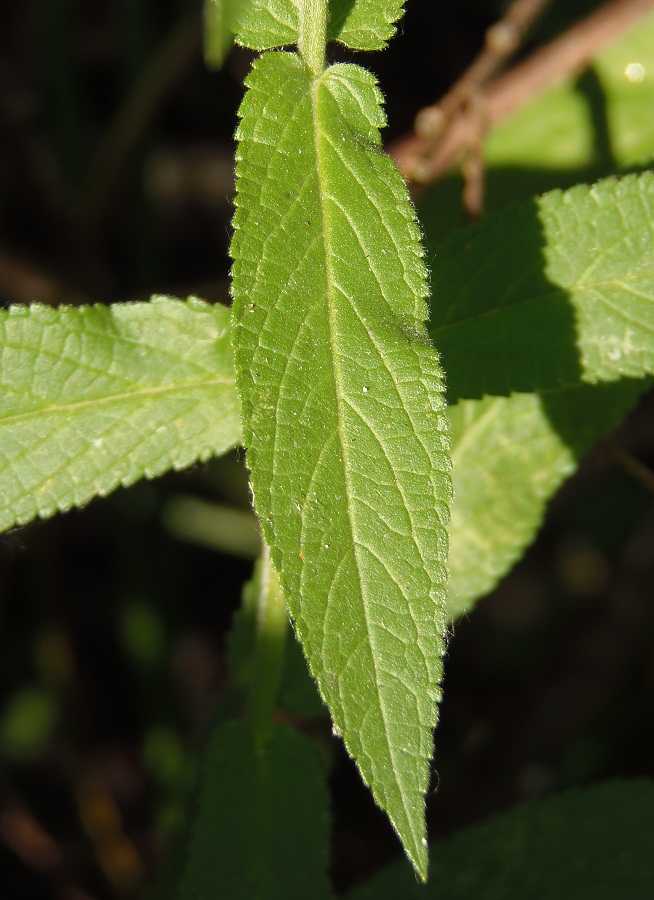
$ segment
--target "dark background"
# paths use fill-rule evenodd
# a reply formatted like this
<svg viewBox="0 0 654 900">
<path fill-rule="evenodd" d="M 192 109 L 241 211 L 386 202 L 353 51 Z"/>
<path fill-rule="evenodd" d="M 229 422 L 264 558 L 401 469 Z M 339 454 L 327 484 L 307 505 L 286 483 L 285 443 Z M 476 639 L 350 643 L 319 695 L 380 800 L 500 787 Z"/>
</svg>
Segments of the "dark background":
<svg viewBox="0 0 654 900">
<path fill-rule="evenodd" d="M 192 792 L 198 753 L 227 688 L 224 638 L 252 562 L 176 540 L 165 526 L 167 508 L 182 493 L 248 510 L 248 489 L 238 453 L 214 463 L 137 486 L 51 521 L 35 523 L 0 538 L 0 893 L 13 899 L 81 900 L 142 897 L 174 852 Z M 250 55 L 235 49 L 220 72 L 209 72 L 202 62 L 199 4 L 182 0 L 5 0 L 0 11 L 0 302 L 74 303 L 143 299 L 156 292 L 226 302 L 235 116 Z M 455 627 L 449 651 L 429 819 L 435 838 L 524 800 L 607 777 L 651 774 L 654 756 L 654 605 L 654 506 L 650 491 L 623 471 L 604 448 L 597 448 L 552 504 L 539 539 L 499 588 Z M 386 53 L 361 56 L 379 77 L 387 102 L 389 141 L 410 129 L 417 110 L 439 97 L 471 61 L 503 5 L 493 0 L 466 0 L 462 3 L 410 0 L 400 33 Z M 331 754 L 334 826 L 332 866 L 336 886 L 343 890 L 399 851 L 394 837 L 323 721 L 299 721 Z M 646 397 L 615 438 L 641 461 L 654 466 L 653 398 Z M 599 3 L 557 2 L 530 38 L 526 49 L 549 38 Z M 123 116 L 118 136 L 133 135 L 123 162 L 108 135 L 117 115 Z"/>
</svg>

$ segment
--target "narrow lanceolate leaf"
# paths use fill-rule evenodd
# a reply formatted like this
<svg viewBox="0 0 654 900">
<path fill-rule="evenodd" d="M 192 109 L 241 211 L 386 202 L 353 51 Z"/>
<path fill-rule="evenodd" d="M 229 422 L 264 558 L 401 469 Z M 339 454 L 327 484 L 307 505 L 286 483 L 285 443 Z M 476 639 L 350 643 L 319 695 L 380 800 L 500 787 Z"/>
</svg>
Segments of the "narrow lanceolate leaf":
<svg viewBox="0 0 654 900">
<path fill-rule="evenodd" d="M 395 21 L 402 15 L 404 0 L 329 0 L 327 39 L 335 40 L 353 49 L 372 50 L 382 49 L 395 31 Z M 249 0 L 248 5 L 244 7 L 238 18 L 237 40 L 244 46 L 260 50 L 295 44 L 298 40 L 300 0 Z"/>
<path fill-rule="evenodd" d="M 240 426 L 229 331 L 229 310 L 191 298 L 185 302 L 160 296 L 149 303 L 119 304 L 109 307 L 14 307 L 0 313 L 0 530 L 81 505 L 97 495 L 106 495 L 116 487 L 191 465 L 235 446 L 239 442 Z"/>
<path fill-rule="evenodd" d="M 380 805 L 387 810 L 418 872 L 425 875 L 424 801 L 441 673 L 447 510 L 450 493 L 440 366 L 425 332 L 425 274 L 417 227 L 398 172 L 380 149 L 379 127 L 383 124 L 378 92 L 371 75 L 352 65 L 334 65 L 314 81 L 297 55 L 273 52 L 255 63 L 241 111 L 236 230 L 234 241 L 234 341 L 245 438 L 257 509 L 303 646 L 336 725 Z"/>
</svg>

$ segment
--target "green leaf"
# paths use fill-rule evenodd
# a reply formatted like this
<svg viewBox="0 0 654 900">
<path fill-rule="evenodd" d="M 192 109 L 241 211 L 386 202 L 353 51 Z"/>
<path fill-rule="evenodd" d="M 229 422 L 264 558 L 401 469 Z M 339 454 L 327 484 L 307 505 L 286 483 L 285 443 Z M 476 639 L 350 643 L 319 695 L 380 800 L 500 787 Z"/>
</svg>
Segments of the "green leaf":
<svg viewBox="0 0 654 900">
<path fill-rule="evenodd" d="M 519 559 L 541 525 L 547 504 L 566 478 L 573 474 L 582 455 L 617 425 L 643 392 L 651 385 L 651 380 L 626 380 L 616 384 L 578 387 L 542 394 L 515 394 L 510 397 L 487 397 L 481 400 L 462 401 L 448 409 L 451 424 L 454 494 L 450 532 L 448 610 L 451 618 L 456 619 L 471 608 L 476 600 L 488 593 Z"/>
<path fill-rule="evenodd" d="M 253 0 L 239 17 L 238 26 L 236 32 L 236 41 L 242 46 L 257 50 L 262 50 L 296 44 L 298 39 L 298 0 Z"/>
<path fill-rule="evenodd" d="M 460 832 L 448 839 L 432 846 L 430 885 L 420 887 L 402 865 L 396 864 L 372 879 L 369 884 L 346 895 L 349 900 L 489 900 L 530 897 L 534 900 L 559 900 L 564 897 L 576 900 L 649 900 L 654 882 L 654 857 L 651 852 L 654 836 L 654 784 L 649 780 L 613 781 L 605 785 L 570 792 L 518 808 Z"/>
<path fill-rule="evenodd" d="M 314 82 L 298 56 L 274 52 L 259 59 L 247 81 L 249 89 L 241 107 L 234 243 L 234 344 L 245 439 L 257 509 L 303 646 L 335 724 L 378 802 L 389 814 L 417 870 L 425 876 L 424 805 L 441 673 L 447 510 L 450 493 L 440 366 L 424 330 L 425 275 L 417 226 L 398 172 L 381 150 L 378 128 L 383 124 L 378 92 L 371 75 L 352 65 L 334 65 Z"/>
<path fill-rule="evenodd" d="M 122 485 L 127 486 L 144 476 L 153 477 L 172 468 L 178 470 L 234 447 L 239 441 L 238 407 L 229 334 L 229 310 L 191 298 L 185 302 L 159 296 L 150 303 L 119 304 L 109 307 L 12 307 L 0 314 L 0 530 L 79 506 Z"/>
<path fill-rule="evenodd" d="M 541 522 L 546 502 L 575 467 L 574 457 L 554 431 L 537 394 L 521 394 L 510 398 L 488 397 L 478 401 L 463 401 L 449 409 L 452 434 L 454 497 L 450 530 L 450 580 L 448 586 L 448 609 L 452 620 L 465 613 L 476 599 L 488 593 L 517 560 L 525 546 L 530 542 Z"/>
<path fill-rule="evenodd" d="M 382 50 L 395 32 L 395 24 L 404 12 L 404 0 L 333 0 L 329 2 L 329 14 L 328 39 L 335 40 L 353 49 L 368 50 Z"/>
<path fill-rule="evenodd" d="M 617 179 L 607 179 L 590 188 L 582 185 L 562 194 L 556 191 L 487 220 L 479 226 L 455 234 L 436 249 L 432 282 L 434 298 L 430 334 L 443 357 L 448 377 L 449 401 L 549 389 L 654 374 L 654 173 Z"/>
<path fill-rule="evenodd" d="M 579 456 L 613 429 L 650 382 L 642 376 L 654 373 L 654 250 L 652 234 L 654 211 L 654 176 L 648 173 L 551 194 L 487 219 L 482 225 L 456 234 L 434 250 L 432 333 L 447 370 L 452 429 L 455 495 L 450 534 L 450 578 L 448 607 L 453 618 L 461 614 L 480 596 L 492 589 L 530 542 L 542 520 L 547 501 L 575 469 Z"/>
<path fill-rule="evenodd" d="M 382 49 L 394 33 L 396 20 L 402 15 L 404 0 L 330 0 L 329 7 L 328 39 L 337 41 L 353 49 L 370 50 Z M 239 17 L 237 41 L 244 46 L 260 50 L 297 44 L 300 0 L 252 0 Z"/>
<path fill-rule="evenodd" d="M 216 728 L 208 746 L 199 795 L 199 807 L 189 848 L 189 858 L 180 886 L 180 900 L 216 900 L 219 896 L 236 900 L 327 900 L 329 893 L 327 876 L 328 800 L 324 774 L 312 745 L 305 736 L 284 726 L 273 725 L 269 739 L 263 747 L 255 740 L 248 726 L 239 722 L 229 722 Z"/>
</svg>

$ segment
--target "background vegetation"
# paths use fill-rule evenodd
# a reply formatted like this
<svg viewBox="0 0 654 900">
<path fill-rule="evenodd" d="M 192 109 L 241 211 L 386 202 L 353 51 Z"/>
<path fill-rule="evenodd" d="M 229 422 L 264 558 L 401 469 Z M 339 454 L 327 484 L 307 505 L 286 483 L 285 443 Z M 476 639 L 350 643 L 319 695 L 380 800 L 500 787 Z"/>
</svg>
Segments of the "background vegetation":
<svg viewBox="0 0 654 900">
<path fill-rule="evenodd" d="M 75 513 L 13 532 L 0 541 L 0 804 L 0 883 L 11 898 L 116 898 L 142 895 L 174 848 L 191 796 L 199 752 L 219 704 L 228 702 L 225 635 L 257 546 L 243 469 L 236 454 L 185 473 L 138 485 Z M 0 290 L 3 302 L 77 303 L 147 298 L 153 291 L 226 302 L 235 114 L 250 56 L 235 50 L 220 73 L 207 72 L 201 53 L 199 7 L 188 2 L 42 2 L 6 5 L 0 39 Z M 612 776 L 651 775 L 653 758 L 654 612 L 651 602 L 654 517 L 647 467 L 654 465 L 654 400 L 646 395 L 611 444 L 597 448 L 552 504 L 538 541 L 500 587 L 454 627 L 437 746 L 438 791 L 429 802 L 432 837 L 442 837 L 524 800 Z M 584 109 L 583 123 L 557 136 L 551 112 L 541 107 L 529 128 L 490 137 L 488 203 L 492 209 L 556 186 L 563 187 L 607 174 L 629 155 L 611 137 L 601 85 L 590 71 L 550 103 Z M 413 1 L 389 50 L 365 61 L 378 75 L 387 100 L 389 143 L 411 128 L 416 113 L 453 83 L 480 48 L 485 30 L 502 11 L 500 3 L 468 0 L 464 8 Z M 310 697 L 295 698 L 296 722 L 318 738 L 331 765 L 334 821 L 331 866 L 336 887 L 347 888 L 398 852 L 396 840 Z M 452 177 L 422 202 L 426 228 L 435 241 L 462 220 L 458 181 Z M 554 4 L 533 32 L 525 50 L 548 40 L 600 4 L 577 1 Z M 503 149 L 513 137 L 514 157 Z"/>
</svg>

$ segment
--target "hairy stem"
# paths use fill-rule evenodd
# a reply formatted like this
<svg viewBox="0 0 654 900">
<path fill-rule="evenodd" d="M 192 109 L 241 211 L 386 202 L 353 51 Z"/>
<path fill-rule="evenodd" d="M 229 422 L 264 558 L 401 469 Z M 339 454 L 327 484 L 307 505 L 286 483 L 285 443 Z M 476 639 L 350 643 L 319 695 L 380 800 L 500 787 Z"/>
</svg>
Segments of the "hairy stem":
<svg viewBox="0 0 654 900">
<path fill-rule="evenodd" d="M 321 75 L 325 67 L 325 55 L 327 16 L 327 0 L 301 0 L 299 8 L 299 27 L 298 48 L 301 56 L 315 78 Z"/>
</svg>

